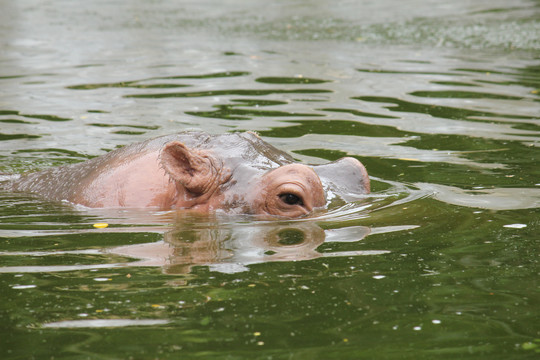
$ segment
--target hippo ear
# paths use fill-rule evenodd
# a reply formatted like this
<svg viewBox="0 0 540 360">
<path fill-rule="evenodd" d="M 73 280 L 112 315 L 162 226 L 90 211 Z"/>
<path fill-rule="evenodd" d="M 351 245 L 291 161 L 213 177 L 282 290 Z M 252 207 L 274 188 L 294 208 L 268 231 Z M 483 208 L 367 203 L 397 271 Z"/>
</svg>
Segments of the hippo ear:
<svg viewBox="0 0 540 360">
<path fill-rule="evenodd" d="M 200 195 L 206 192 L 211 188 L 213 183 L 217 181 L 216 176 L 218 172 L 215 166 L 213 159 L 208 152 L 189 148 L 179 141 L 173 141 L 166 144 L 162 150 L 160 156 L 160 162 L 166 172 L 173 180 L 178 182 L 188 191 L 195 194 Z"/>
</svg>

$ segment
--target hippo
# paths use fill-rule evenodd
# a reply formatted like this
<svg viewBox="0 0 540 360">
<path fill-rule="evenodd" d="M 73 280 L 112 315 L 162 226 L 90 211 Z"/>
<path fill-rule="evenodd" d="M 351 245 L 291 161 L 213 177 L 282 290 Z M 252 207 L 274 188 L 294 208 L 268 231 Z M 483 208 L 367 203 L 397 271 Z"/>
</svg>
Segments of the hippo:
<svg viewBox="0 0 540 360">
<path fill-rule="evenodd" d="M 255 132 L 231 133 L 220 135 L 212 135 L 201 132 L 183 132 L 176 134 L 163 136 L 126 146 L 81 163 L 58 167 L 23 175 L 11 182 L 10 187 L 12 191 L 32 192 L 54 201 L 65 201 L 91 208 L 152 208 L 164 210 L 179 209 L 189 209 L 201 212 L 207 212 L 220 210 L 240 214 L 268 215 L 273 217 L 294 218 L 307 215 L 316 209 L 325 207 L 328 193 L 346 196 L 367 194 L 370 190 L 370 182 L 365 167 L 356 159 L 348 157 L 326 164 L 309 166 L 295 162 L 291 156 L 264 141 Z"/>
</svg>

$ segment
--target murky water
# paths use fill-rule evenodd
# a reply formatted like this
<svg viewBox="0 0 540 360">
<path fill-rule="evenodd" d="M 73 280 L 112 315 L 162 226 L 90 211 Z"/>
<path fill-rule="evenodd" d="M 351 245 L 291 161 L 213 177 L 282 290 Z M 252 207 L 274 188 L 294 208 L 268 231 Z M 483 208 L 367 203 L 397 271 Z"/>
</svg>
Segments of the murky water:
<svg viewBox="0 0 540 360">
<path fill-rule="evenodd" d="M 477 359 L 536 358 L 540 351 L 538 277 L 540 185 L 540 7 L 539 1 L 273 1 L 135 1 L 49 2 L 26 0 L 0 3 L 0 172 L 11 174 L 82 161 L 126 144 L 177 131 L 196 129 L 214 133 L 255 129 L 267 141 L 307 163 L 320 163 L 347 155 L 363 161 L 372 177 L 373 193 L 362 201 L 346 204 L 334 201 L 324 213 L 293 221 L 263 221 L 223 214 L 198 215 L 172 212 L 90 210 L 22 194 L 0 192 L 0 358 L 5 359 L 171 359 L 175 358 L 260 359 L 466 358 Z M 105 221 L 110 226 L 101 230 L 92 226 Z"/>
</svg>

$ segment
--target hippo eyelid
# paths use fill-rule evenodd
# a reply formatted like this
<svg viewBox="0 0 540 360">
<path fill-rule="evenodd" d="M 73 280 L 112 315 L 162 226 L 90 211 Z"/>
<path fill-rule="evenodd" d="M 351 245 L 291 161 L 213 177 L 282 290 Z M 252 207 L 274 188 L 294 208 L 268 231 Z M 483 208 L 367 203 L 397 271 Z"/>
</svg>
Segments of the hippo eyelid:
<svg viewBox="0 0 540 360">
<path fill-rule="evenodd" d="M 289 205 L 298 205 L 303 206 L 304 204 L 303 199 L 299 196 L 295 194 L 289 193 L 283 193 L 279 195 L 279 198 L 285 203 Z"/>
</svg>

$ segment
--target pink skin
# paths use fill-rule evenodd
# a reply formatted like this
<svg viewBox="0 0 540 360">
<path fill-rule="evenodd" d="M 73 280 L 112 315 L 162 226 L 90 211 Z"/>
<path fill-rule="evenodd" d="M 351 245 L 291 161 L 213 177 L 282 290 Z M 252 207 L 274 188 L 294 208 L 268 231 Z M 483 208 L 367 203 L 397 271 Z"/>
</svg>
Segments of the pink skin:
<svg viewBox="0 0 540 360">
<path fill-rule="evenodd" d="M 121 164 L 102 172 L 71 200 L 69 201 L 92 208 L 144 208 L 148 207 L 171 208 L 173 200 L 176 195 L 177 190 L 174 184 L 159 165 L 156 153 L 149 153 L 132 161 Z M 144 183 L 144 190 L 140 187 Z"/>
<path fill-rule="evenodd" d="M 363 165 L 354 158 L 344 158 L 338 161 L 313 168 L 292 162 L 292 158 L 263 141 L 255 134 L 249 133 L 212 136 L 200 133 L 189 133 L 162 137 L 131 145 L 86 162 L 48 170 L 23 176 L 12 184 L 12 190 L 35 192 L 51 200 L 63 200 L 93 208 L 136 208 L 185 209 L 206 212 L 222 209 L 233 212 L 292 218 L 307 215 L 315 209 L 324 207 L 326 202 L 325 187 L 334 192 L 364 194 L 369 192 L 369 179 Z M 332 180 L 337 175 L 339 181 L 335 185 Z M 324 188 L 320 176 L 325 178 Z"/>
</svg>

